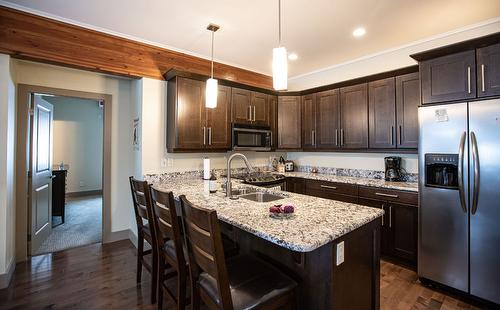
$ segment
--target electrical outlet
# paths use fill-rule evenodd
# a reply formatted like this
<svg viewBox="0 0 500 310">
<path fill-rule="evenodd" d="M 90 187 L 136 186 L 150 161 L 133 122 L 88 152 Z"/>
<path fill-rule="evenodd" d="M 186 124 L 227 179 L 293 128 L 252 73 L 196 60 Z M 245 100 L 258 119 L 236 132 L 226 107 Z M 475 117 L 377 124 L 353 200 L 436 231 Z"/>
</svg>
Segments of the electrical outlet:
<svg viewBox="0 0 500 310">
<path fill-rule="evenodd" d="M 160 163 L 161 167 L 167 167 L 167 160 L 166 158 L 162 158 Z"/>
<path fill-rule="evenodd" d="M 343 241 L 339 243 L 338 243 L 336 247 L 336 265 L 338 266 L 344 262 L 344 241 Z"/>
<path fill-rule="evenodd" d="M 168 167 L 173 167 L 174 165 L 174 160 L 173 158 L 169 158 L 168 157 L 167 162 Z"/>
</svg>

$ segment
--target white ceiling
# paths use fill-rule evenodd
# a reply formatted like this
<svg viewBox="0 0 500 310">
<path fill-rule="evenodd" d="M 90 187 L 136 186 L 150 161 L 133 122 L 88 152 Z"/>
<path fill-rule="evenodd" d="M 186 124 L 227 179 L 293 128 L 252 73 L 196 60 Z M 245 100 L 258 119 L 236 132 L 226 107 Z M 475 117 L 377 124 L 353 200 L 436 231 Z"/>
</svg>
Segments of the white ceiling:
<svg viewBox="0 0 500 310">
<path fill-rule="evenodd" d="M 215 36 L 215 58 L 219 61 L 266 74 L 271 74 L 272 48 L 277 45 L 277 0 L 255 0 L 251 1 L 233 0 L 150 0 L 146 1 L 128 0 L 8 0 L 0 3 L 99 30 L 104 31 L 207 58 L 210 56 L 210 34 L 205 28 L 211 21 L 222 26 Z M 289 76 L 293 77 L 420 40 L 493 18 L 500 18 L 500 0 L 317 0 L 313 1 L 299 0 L 282 0 L 283 32 L 283 43 L 289 51 L 297 53 L 300 59 L 289 63 Z M 366 27 L 367 33 L 363 38 L 353 38 L 352 31 L 359 26 Z"/>
</svg>

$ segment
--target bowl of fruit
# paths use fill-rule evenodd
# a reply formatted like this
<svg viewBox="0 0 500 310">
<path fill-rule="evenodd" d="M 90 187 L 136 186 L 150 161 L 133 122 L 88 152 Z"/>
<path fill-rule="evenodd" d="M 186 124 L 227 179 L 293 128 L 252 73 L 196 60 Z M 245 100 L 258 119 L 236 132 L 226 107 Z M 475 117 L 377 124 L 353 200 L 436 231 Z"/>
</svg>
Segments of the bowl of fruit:
<svg viewBox="0 0 500 310">
<path fill-rule="evenodd" d="M 279 204 L 277 205 L 273 205 L 273 206 L 269 208 L 269 215 L 271 218 L 280 219 L 286 219 L 290 218 L 294 216 L 294 206 L 287 204 L 285 205 Z"/>
</svg>

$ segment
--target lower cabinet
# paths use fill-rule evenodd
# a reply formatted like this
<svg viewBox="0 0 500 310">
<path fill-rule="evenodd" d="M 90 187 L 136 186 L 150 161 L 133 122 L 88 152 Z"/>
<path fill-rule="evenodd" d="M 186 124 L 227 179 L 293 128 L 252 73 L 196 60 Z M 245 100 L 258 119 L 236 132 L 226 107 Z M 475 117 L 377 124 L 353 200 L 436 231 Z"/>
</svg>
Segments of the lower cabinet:
<svg viewBox="0 0 500 310">
<path fill-rule="evenodd" d="M 286 178 L 286 191 L 301 194 L 305 194 L 305 179 L 300 178 L 288 177 L 290 178 Z"/>
<path fill-rule="evenodd" d="M 358 189 L 357 185 L 342 183 L 332 182 L 313 180 L 306 180 L 305 193 L 307 195 L 323 198 L 352 203 L 358 203 Z"/>
</svg>

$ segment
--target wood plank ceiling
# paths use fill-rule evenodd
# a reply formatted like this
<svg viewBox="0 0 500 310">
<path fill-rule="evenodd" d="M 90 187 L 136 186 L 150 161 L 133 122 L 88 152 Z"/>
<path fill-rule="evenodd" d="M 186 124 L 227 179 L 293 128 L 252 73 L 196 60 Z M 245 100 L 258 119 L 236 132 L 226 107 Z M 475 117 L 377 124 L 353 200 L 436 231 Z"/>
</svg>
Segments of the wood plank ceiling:
<svg viewBox="0 0 500 310">
<path fill-rule="evenodd" d="M 158 79 L 163 79 L 163 74 L 172 69 L 206 75 L 210 74 L 210 61 L 197 57 L 107 34 L 28 13 L 0 6 L 0 53 L 8 54 L 16 58 L 31 60 L 135 78 L 146 77 Z M 214 74 L 216 78 L 232 81 L 256 87 L 272 89 L 272 78 L 266 75 L 219 63 L 214 63 Z"/>
</svg>

